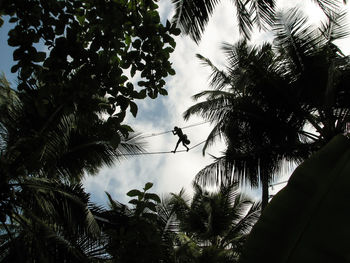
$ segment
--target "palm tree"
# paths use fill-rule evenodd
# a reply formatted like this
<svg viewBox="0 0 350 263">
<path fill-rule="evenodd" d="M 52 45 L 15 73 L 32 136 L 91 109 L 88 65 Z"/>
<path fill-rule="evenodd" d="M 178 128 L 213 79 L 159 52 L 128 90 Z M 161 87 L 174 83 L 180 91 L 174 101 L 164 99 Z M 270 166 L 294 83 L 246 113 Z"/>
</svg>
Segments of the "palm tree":
<svg viewBox="0 0 350 263">
<path fill-rule="evenodd" d="M 2 258 L 5 262 L 10 258 L 18 256 L 18 244 L 27 245 L 26 255 L 35 261 L 55 255 L 51 262 L 62 262 L 62 257 L 76 262 L 85 261 L 89 258 L 97 258 L 104 253 L 97 238 L 100 234 L 99 228 L 92 214 L 88 199 L 88 194 L 84 193 L 80 180 L 85 172 L 94 173 L 103 165 L 109 165 L 116 160 L 122 158 L 125 153 L 142 152 L 142 147 L 137 143 L 138 139 L 134 136 L 127 137 L 120 133 L 116 133 L 117 128 L 112 121 L 104 121 L 100 116 L 103 111 L 103 99 L 96 97 L 91 105 L 57 104 L 64 99 L 49 94 L 44 98 L 37 96 L 37 90 L 18 92 L 10 88 L 9 84 L 3 76 L 0 87 L 0 179 L 1 183 L 0 210 L 1 222 L 3 227 L 1 240 Z"/>
<path fill-rule="evenodd" d="M 298 10 L 294 9 L 285 14 L 278 13 L 276 25 L 276 47 L 266 43 L 261 48 L 249 47 L 244 40 L 234 45 L 225 45 L 224 50 L 228 56 L 228 66 L 226 71 L 219 70 L 207 58 L 197 55 L 204 63 L 212 68 L 211 85 L 216 89 L 202 92 L 194 96 L 196 100 L 203 97 L 207 99 L 189 108 L 184 114 L 185 120 L 195 113 L 216 124 L 209 135 L 202 152 L 219 136 L 226 140 L 227 148 L 224 155 L 198 173 L 197 180 L 202 183 L 219 183 L 219 179 L 233 181 L 249 181 L 253 187 L 261 183 L 263 189 L 262 208 L 268 203 L 268 186 L 285 160 L 300 162 L 342 130 L 349 117 L 349 111 L 344 102 L 349 95 L 344 81 L 348 79 L 349 73 L 348 59 L 339 52 L 332 42 L 346 34 L 342 25 L 344 14 L 333 14 L 332 18 L 319 29 L 306 28 L 306 19 Z M 305 130 L 306 125 L 314 127 L 317 133 Z"/>
<path fill-rule="evenodd" d="M 218 0 L 171 0 L 175 6 L 175 14 L 173 18 L 173 23 L 176 23 L 184 33 L 188 35 L 197 43 L 199 42 L 207 24 L 216 7 L 220 1 Z M 255 24 L 260 29 L 265 29 L 268 27 L 273 25 L 275 18 L 275 0 L 239 0 L 234 1 L 237 11 L 236 10 L 240 32 L 247 38 L 249 39 L 252 30 Z M 320 7 L 327 16 L 330 16 L 333 11 L 339 9 L 341 2 L 346 3 L 346 0 L 341 1 L 337 0 L 332 1 L 326 0 L 315 0 L 314 2 Z"/>
<path fill-rule="evenodd" d="M 260 203 L 254 203 L 242 194 L 238 193 L 238 189 L 237 185 L 221 186 L 219 192 L 210 193 L 203 190 L 199 185 L 195 184 L 195 192 L 191 201 L 185 199 L 183 190 L 178 194 L 174 194 L 170 203 L 176 216 L 178 223 L 178 238 L 177 256 L 181 262 L 187 262 L 186 259 L 192 262 L 236 262 L 241 251 L 242 245 L 248 233 L 260 215 Z"/>
<path fill-rule="evenodd" d="M 12 193 L 12 197 L 7 202 L 6 220 L 2 219 L 1 226 L 0 251 L 0 262 L 30 262 L 34 261 L 43 262 L 98 262 L 106 257 L 106 253 L 101 248 L 104 241 L 101 237 L 100 229 L 96 222 L 92 213 L 92 208 L 89 202 L 89 195 L 84 192 L 84 190 L 80 184 L 69 184 L 51 180 L 36 178 L 27 178 L 18 183 L 12 183 L 10 184 L 20 190 Z M 4 203 L 2 201 L 2 213 Z"/>
<path fill-rule="evenodd" d="M 198 56 L 204 63 L 212 68 L 211 84 L 215 89 L 202 92 L 194 96 L 195 100 L 205 97 L 205 101 L 195 104 L 184 113 L 184 118 L 188 119 L 191 115 L 197 114 L 215 124 L 203 148 L 203 154 L 210 145 L 219 137 L 223 137 L 227 146 L 224 155 L 198 173 L 195 179 L 202 184 L 211 183 L 220 183 L 219 178 L 224 182 L 228 180 L 229 183 L 234 181 L 247 182 L 256 187 L 260 182 L 263 188 L 262 209 L 266 206 L 268 199 L 268 186 L 285 159 L 299 161 L 301 157 L 307 157 L 299 137 L 304 135 L 302 129 L 305 124 L 305 120 L 296 117 L 290 109 L 282 109 L 277 100 L 279 92 L 278 87 L 287 85 L 286 81 L 275 73 L 275 55 L 270 44 L 266 44 L 260 48 L 249 47 L 245 41 L 241 41 L 234 45 L 225 45 L 224 50 L 228 56 L 229 65 L 226 72 L 218 70 L 208 59 Z"/>
<path fill-rule="evenodd" d="M 349 56 L 345 56 L 340 49 L 336 46 L 334 42 L 349 35 L 349 31 L 346 26 L 346 12 L 335 13 L 329 14 L 329 19 L 318 28 L 308 27 L 306 16 L 296 9 L 293 9 L 285 13 L 279 13 L 275 29 L 276 36 L 275 41 L 277 53 L 279 56 L 278 74 L 286 77 L 290 86 L 290 93 L 283 97 L 283 102 L 290 107 L 294 108 L 295 114 L 300 114 L 305 117 L 308 123 L 316 131 L 313 140 L 318 143 L 318 148 L 322 147 L 336 135 L 343 132 L 346 124 L 349 119 L 349 107 L 345 102 L 349 97 L 349 91 L 347 87 L 347 82 L 349 79 Z"/>
</svg>

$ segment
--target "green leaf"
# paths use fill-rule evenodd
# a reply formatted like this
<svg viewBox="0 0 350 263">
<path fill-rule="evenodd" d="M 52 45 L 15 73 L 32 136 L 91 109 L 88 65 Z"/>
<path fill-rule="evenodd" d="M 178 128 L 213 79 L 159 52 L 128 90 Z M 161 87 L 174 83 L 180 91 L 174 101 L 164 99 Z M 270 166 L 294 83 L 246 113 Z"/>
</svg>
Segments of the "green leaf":
<svg viewBox="0 0 350 263">
<path fill-rule="evenodd" d="M 140 87 L 145 86 L 148 84 L 144 81 L 140 81 L 137 83 Z"/>
<path fill-rule="evenodd" d="M 175 75 L 176 73 L 174 69 L 170 68 L 168 71 L 169 74 L 171 75 Z"/>
<path fill-rule="evenodd" d="M 17 48 L 13 53 L 13 59 L 14 61 L 21 60 L 23 57 L 24 53 L 22 49 L 21 48 Z"/>
<path fill-rule="evenodd" d="M 174 48 L 176 47 L 176 43 L 174 39 L 170 39 L 172 40 L 169 40 L 169 43 L 173 49 Z"/>
<path fill-rule="evenodd" d="M 168 93 L 166 89 L 164 89 L 160 88 L 159 90 L 159 94 L 166 96 L 168 95 Z"/>
<path fill-rule="evenodd" d="M 153 183 L 149 182 L 148 181 L 145 185 L 144 189 L 143 187 L 144 191 L 145 191 L 149 190 L 153 185 Z"/>
<path fill-rule="evenodd" d="M 17 64 L 11 67 L 11 73 L 13 73 L 17 72 L 17 71 L 19 68 L 20 67 L 19 64 Z"/>
<path fill-rule="evenodd" d="M 33 59 L 34 62 L 40 62 L 44 61 L 46 57 L 46 53 L 44 52 L 37 52 L 35 55 L 35 57 Z"/>
<path fill-rule="evenodd" d="M 140 91 L 139 94 L 138 99 L 142 99 L 146 98 L 147 94 L 146 93 L 146 89 L 144 89 Z"/>
<path fill-rule="evenodd" d="M 129 197 L 133 197 L 137 196 L 138 197 L 143 195 L 143 193 L 136 189 L 132 189 L 134 190 L 130 190 L 127 194 Z"/>
<path fill-rule="evenodd" d="M 350 211 L 348 207 L 350 200 L 349 190 L 350 182 L 350 142 L 344 135 L 339 135 L 334 138 L 324 147 L 298 167 L 293 173 L 289 180 L 288 185 L 275 196 L 264 210 L 260 218 L 252 230 L 246 242 L 240 263 L 262 262 L 281 263 L 335 262 L 348 262 L 349 252 L 348 245 L 350 241 L 350 229 L 348 223 L 350 219 Z"/>
<path fill-rule="evenodd" d="M 128 202 L 128 203 L 138 206 L 141 202 L 140 201 L 136 199 L 133 199 Z"/>
<path fill-rule="evenodd" d="M 134 117 L 136 117 L 138 110 L 137 104 L 132 101 L 131 100 L 129 104 L 130 106 L 130 111 Z"/>
<path fill-rule="evenodd" d="M 127 46 L 130 46 L 131 42 L 131 37 L 128 35 L 126 35 L 125 38 L 125 42 Z"/>
<path fill-rule="evenodd" d="M 180 35 L 181 31 L 179 28 L 173 28 L 169 31 L 176 36 Z"/>
<path fill-rule="evenodd" d="M 145 199 L 150 200 L 152 200 L 158 203 L 162 202 L 161 201 L 160 197 L 156 194 L 152 193 L 146 193 L 145 195 Z"/>
<path fill-rule="evenodd" d="M 135 65 L 133 63 L 130 71 L 131 78 L 132 77 L 134 77 L 136 72 L 136 68 L 137 69 Z"/>
<path fill-rule="evenodd" d="M 76 17 L 80 25 L 83 25 L 85 20 L 85 16 L 83 15 L 81 16 L 77 15 Z"/>
</svg>

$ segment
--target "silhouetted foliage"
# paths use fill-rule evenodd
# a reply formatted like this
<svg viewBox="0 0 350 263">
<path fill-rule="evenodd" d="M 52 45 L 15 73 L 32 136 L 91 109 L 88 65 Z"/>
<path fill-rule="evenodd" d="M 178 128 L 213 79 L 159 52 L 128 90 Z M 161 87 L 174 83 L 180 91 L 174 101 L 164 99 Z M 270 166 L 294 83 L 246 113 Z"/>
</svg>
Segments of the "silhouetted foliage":
<svg viewBox="0 0 350 263">
<path fill-rule="evenodd" d="M 124 205 L 112 199 L 110 194 L 106 193 L 108 197 L 110 210 L 104 212 L 99 215 L 103 230 L 108 236 L 109 242 L 106 248 L 107 252 L 111 255 L 113 262 L 174 262 L 173 245 L 171 235 L 173 234 L 166 230 L 168 221 L 160 211 L 159 208 L 161 200 L 158 195 L 147 191 L 152 187 L 153 183 L 147 183 L 141 192 L 135 188 L 126 194 L 133 198 L 129 202 L 132 206 Z"/>
<path fill-rule="evenodd" d="M 97 97 L 109 96 L 104 105 L 110 117 L 110 121 L 121 133 L 128 133 L 131 129 L 120 125 L 124 118 L 128 108 L 134 117 L 137 113 L 137 105 L 134 101 L 145 97 L 156 98 L 158 94 L 166 95 L 164 78 L 175 73 L 169 61 L 169 55 L 174 50 L 175 42 L 171 35 L 180 34 L 178 30 L 167 21 L 165 25 L 161 24 L 159 15 L 157 11 L 158 5 L 151 1 L 133 1 L 129 0 L 115 1 L 58 1 L 54 0 L 42 1 L 37 0 L 29 1 L 1 1 L 0 14 L 10 16 L 9 21 L 16 25 L 9 33 L 8 45 L 16 47 L 13 57 L 17 64 L 12 67 L 11 72 L 19 72 L 19 82 L 18 90 L 33 91 L 39 84 L 41 88 L 37 96 L 42 111 L 51 106 L 51 102 L 48 97 L 52 95 L 59 97 L 58 105 L 68 109 L 74 105 L 83 110 Z M 136 87 L 129 78 L 128 74 L 141 78 Z M 43 44 L 47 52 L 37 50 Z"/>
<path fill-rule="evenodd" d="M 348 222 L 350 215 L 348 207 L 349 199 L 348 191 L 350 182 L 348 175 L 350 171 L 350 141 L 342 135 L 336 135 L 329 143 L 298 167 L 292 175 L 286 187 L 281 190 L 271 201 L 264 211 L 248 237 L 242 254 L 241 263 L 264 262 L 279 263 L 334 262 L 344 263 L 348 261 L 348 248 L 350 228 Z"/>
<path fill-rule="evenodd" d="M 239 256 L 241 252 L 246 236 L 259 217 L 260 213 L 260 203 L 255 203 L 239 192 L 237 185 L 221 186 L 217 192 L 209 193 L 196 184 L 194 184 L 195 191 L 191 200 L 187 199 L 182 190 L 179 194 L 173 194 L 169 202 L 169 206 L 176 216 L 173 224 L 177 226 L 176 248 L 175 253 L 177 259 L 181 262 L 196 262 L 200 263 L 211 262 L 237 262 Z"/>
<path fill-rule="evenodd" d="M 188 35 L 197 43 L 200 41 L 206 27 L 216 7 L 220 2 L 220 0 L 171 0 L 175 6 L 175 13 L 173 17 L 173 23 L 178 25 L 181 28 L 182 32 Z M 264 29 L 268 29 L 274 25 L 276 12 L 276 0 L 248 0 L 244 1 L 240 0 L 235 0 L 234 4 L 240 32 L 245 38 L 250 39 L 250 37 L 255 25 L 259 30 Z M 333 13 L 339 9 L 342 3 L 346 4 L 346 1 L 338 0 L 316 0 L 312 1 L 331 19 Z"/>
<path fill-rule="evenodd" d="M 286 160 L 300 162 L 322 146 L 337 134 L 343 131 L 346 123 L 349 119 L 349 90 L 346 83 L 350 72 L 349 58 L 343 55 L 333 42 L 347 35 L 348 31 L 344 24 L 345 20 L 345 13 L 338 13 L 329 14 L 329 20 L 319 27 L 309 25 L 306 17 L 297 9 L 292 9 L 284 13 L 278 13 L 276 17 L 274 45 L 265 44 L 260 47 L 249 46 L 244 40 L 233 45 L 225 44 L 223 49 L 227 56 L 228 64 L 226 70 L 221 70 L 214 66 L 210 60 L 198 55 L 202 62 L 212 69 L 211 82 L 212 90 L 204 91 L 194 96 L 195 101 L 201 98 L 207 99 L 189 108 L 184 115 L 186 119 L 195 114 L 199 115 L 215 124 L 208 138 L 203 151 L 222 135 L 228 147 L 223 156 L 216 159 L 214 163 L 198 173 L 197 180 L 201 183 L 219 184 L 226 181 L 231 182 L 236 180 L 249 181 L 252 186 L 257 186 L 260 181 L 263 188 L 263 201 L 262 208 L 266 206 L 268 199 L 268 184 L 272 182 L 275 176 Z"/>
</svg>

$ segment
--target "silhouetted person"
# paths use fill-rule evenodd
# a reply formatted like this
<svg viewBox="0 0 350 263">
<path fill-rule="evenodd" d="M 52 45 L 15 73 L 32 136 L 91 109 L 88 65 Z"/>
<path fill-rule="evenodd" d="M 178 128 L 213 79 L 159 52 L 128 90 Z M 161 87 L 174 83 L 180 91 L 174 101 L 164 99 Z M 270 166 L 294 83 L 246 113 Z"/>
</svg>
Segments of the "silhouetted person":
<svg viewBox="0 0 350 263">
<path fill-rule="evenodd" d="M 190 142 L 187 137 L 187 135 L 182 132 L 181 128 L 179 128 L 175 126 L 173 132 L 172 130 L 173 135 L 178 135 L 179 139 L 174 150 L 174 151 L 171 152 L 175 153 L 177 148 L 180 143 L 181 141 L 183 145 L 185 147 L 186 147 L 187 151 L 189 151 L 189 147 L 188 149 L 187 145 L 191 143 Z"/>
</svg>

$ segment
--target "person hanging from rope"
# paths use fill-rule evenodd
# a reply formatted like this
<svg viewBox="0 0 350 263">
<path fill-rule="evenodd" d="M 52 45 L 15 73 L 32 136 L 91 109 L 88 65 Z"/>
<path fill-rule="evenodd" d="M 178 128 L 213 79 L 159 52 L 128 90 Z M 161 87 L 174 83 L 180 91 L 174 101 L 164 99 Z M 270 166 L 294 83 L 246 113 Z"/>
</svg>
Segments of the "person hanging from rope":
<svg viewBox="0 0 350 263">
<path fill-rule="evenodd" d="M 181 128 L 179 128 L 176 126 L 175 125 L 174 130 L 172 130 L 173 135 L 178 135 L 179 139 L 178 139 L 175 149 L 171 152 L 175 153 L 177 149 L 179 144 L 180 144 L 181 141 L 183 145 L 187 150 L 188 153 L 189 149 L 187 146 L 189 143 L 190 145 L 190 140 L 188 140 L 187 135 L 182 132 Z"/>
</svg>

